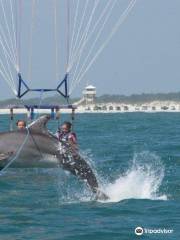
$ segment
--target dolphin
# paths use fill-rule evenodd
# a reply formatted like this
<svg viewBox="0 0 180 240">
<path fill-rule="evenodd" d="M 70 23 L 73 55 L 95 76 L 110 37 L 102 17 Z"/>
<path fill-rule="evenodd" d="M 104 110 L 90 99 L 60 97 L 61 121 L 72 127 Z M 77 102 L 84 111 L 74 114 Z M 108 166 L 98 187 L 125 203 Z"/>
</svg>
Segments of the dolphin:
<svg viewBox="0 0 180 240">
<path fill-rule="evenodd" d="M 39 118 L 24 129 L 13 131 L 4 132 L 0 133 L 0 169 L 6 168 L 8 163 L 11 167 L 22 168 L 37 167 L 60 167 L 68 171 L 74 175 L 85 181 L 89 186 L 92 192 L 96 194 L 96 198 L 104 200 L 108 199 L 108 196 L 101 191 L 97 180 L 95 175 L 92 170 L 90 166 L 83 158 L 79 153 L 79 152 L 72 147 L 71 144 L 67 143 L 60 142 L 52 133 L 48 131 L 46 125 L 50 118 L 50 115 L 44 115 Z"/>
</svg>

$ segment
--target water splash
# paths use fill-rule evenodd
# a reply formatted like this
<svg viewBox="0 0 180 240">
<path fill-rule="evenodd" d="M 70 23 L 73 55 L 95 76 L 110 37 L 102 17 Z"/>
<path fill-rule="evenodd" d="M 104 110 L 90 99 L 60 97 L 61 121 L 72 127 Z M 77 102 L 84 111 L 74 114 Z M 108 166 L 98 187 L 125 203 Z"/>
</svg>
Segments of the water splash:
<svg viewBox="0 0 180 240">
<path fill-rule="evenodd" d="M 121 176 L 112 183 L 109 183 L 104 189 L 105 193 L 110 197 L 109 202 L 116 202 L 120 201 L 124 199 L 140 199 L 163 200 L 167 200 L 167 196 L 159 194 L 159 189 L 162 183 L 164 176 L 164 167 L 160 159 L 157 155 L 147 152 L 143 152 L 135 155 L 132 162 L 132 166 Z"/>
<path fill-rule="evenodd" d="M 101 200 L 100 202 L 117 202 L 121 201 L 125 199 L 140 199 L 163 200 L 167 200 L 167 196 L 160 193 L 160 189 L 164 176 L 164 167 L 160 158 L 156 155 L 147 151 L 135 154 L 133 159 L 130 163 L 128 169 L 115 180 L 113 182 L 109 182 L 98 175 L 96 171 L 96 167 L 90 162 L 88 157 L 88 162 L 91 166 L 101 184 L 100 188 L 102 192 L 109 196 L 109 199 L 104 201 Z M 95 200 L 97 196 L 94 196 L 90 190 L 83 181 L 81 181 L 67 172 L 59 169 L 56 180 L 58 193 L 59 203 L 66 203 L 85 202 Z"/>
<path fill-rule="evenodd" d="M 76 177 L 71 175 L 69 172 L 62 170 L 59 169 L 58 173 L 57 174 L 56 183 L 58 196 L 58 200 L 60 205 L 65 204 L 77 203 L 82 202 L 87 202 L 92 201 L 93 197 L 93 195 L 90 190 L 86 187 L 85 188 L 85 184 Z"/>
<path fill-rule="evenodd" d="M 60 167 L 58 173 L 57 171 L 57 176 L 56 180 L 58 196 L 60 204 L 61 203 L 69 203 L 84 202 L 91 201 L 96 198 L 95 197 L 92 192 L 87 185 L 86 181 L 81 180 L 79 177 L 73 175 L 68 171 L 66 171 Z M 63 144 L 59 144 L 59 149 L 61 152 L 62 156 L 66 158 L 66 162 L 67 160 L 70 162 L 74 162 L 74 158 L 71 151 L 67 151 L 68 147 L 67 149 Z M 97 177 L 97 174 L 96 169 L 91 160 L 92 159 L 89 155 L 89 153 L 80 151 L 81 152 L 79 152 L 81 156 L 89 165 L 93 170 Z"/>
</svg>

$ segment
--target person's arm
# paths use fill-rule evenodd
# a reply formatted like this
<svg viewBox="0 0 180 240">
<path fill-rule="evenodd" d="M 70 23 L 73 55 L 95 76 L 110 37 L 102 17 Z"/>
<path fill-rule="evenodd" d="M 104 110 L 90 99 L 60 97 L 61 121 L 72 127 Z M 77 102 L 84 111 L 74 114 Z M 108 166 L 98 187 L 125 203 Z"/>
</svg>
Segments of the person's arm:
<svg viewBox="0 0 180 240">
<path fill-rule="evenodd" d="M 69 141 L 74 144 L 77 144 L 77 139 L 75 134 L 73 133 L 71 133 L 69 137 Z"/>
</svg>

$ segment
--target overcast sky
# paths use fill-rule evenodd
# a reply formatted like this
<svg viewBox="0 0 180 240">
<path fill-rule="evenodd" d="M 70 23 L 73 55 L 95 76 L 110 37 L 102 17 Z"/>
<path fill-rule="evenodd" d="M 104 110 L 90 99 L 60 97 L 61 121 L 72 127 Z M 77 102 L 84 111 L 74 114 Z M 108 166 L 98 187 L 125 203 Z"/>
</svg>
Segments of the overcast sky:
<svg viewBox="0 0 180 240">
<path fill-rule="evenodd" d="M 180 91 L 180 29 L 179 25 L 180 21 L 180 0 L 137 0 L 137 3 L 132 11 L 126 20 L 92 67 L 84 77 L 82 83 L 78 86 L 71 97 L 80 95 L 83 88 L 87 82 L 96 86 L 98 95 L 105 94 L 121 94 L 146 93 L 169 92 Z M 49 46 L 54 46 L 54 41 L 53 37 L 45 38 L 43 34 L 50 34 L 53 24 L 51 7 L 53 0 L 41 0 L 36 13 L 36 27 L 34 41 L 32 72 L 32 77 L 37 87 L 56 85 L 56 80 L 53 84 L 54 72 L 54 63 L 51 58 L 53 50 Z M 122 3 L 114 10 L 112 20 L 107 24 L 106 29 L 107 34 L 104 34 L 96 48 L 98 48 L 106 38 L 114 22 L 123 10 L 131 0 L 117 0 Z M 2 99 L 14 96 L 1 77 L 0 84 L 0 98 Z M 26 43 L 21 46 L 22 61 L 26 63 L 28 54 L 28 46 Z M 29 20 L 27 15 L 23 20 L 24 36 L 23 41 L 28 42 L 26 30 Z M 63 63 L 65 60 L 65 53 L 64 46 L 61 46 L 61 53 L 59 58 Z M 65 31 L 63 22 L 59 33 L 63 35 Z M 28 64 L 22 64 L 22 73 L 25 72 Z M 24 1 L 24 12 L 28 7 L 28 1 Z M 60 17 L 65 20 L 65 13 Z M 65 8 L 64 2 L 61 7 Z"/>
</svg>

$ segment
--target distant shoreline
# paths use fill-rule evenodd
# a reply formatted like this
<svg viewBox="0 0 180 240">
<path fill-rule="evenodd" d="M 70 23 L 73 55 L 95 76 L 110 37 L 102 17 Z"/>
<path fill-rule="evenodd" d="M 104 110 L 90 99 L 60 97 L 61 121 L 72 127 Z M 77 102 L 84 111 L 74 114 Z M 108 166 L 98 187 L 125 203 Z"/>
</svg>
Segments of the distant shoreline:
<svg viewBox="0 0 180 240">
<path fill-rule="evenodd" d="M 95 99 L 95 104 L 99 105 L 100 104 L 108 104 L 110 103 L 130 105 L 136 105 L 141 104 L 139 105 L 148 104 L 154 102 L 173 102 L 176 104 L 180 104 L 180 92 L 171 92 L 169 93 L 147 93 L 127 95 L 113 94 L 104 94 L 100 96 L 96 96 Z M 12 99 L 8 99 L 0 100 L 0 108 L 5 108 L 14 105 L 22 105 L 20 104 L 27 105 L 31 105 L 36 104 L 39 102 L 39 98 L 33 98 L 25 99 L 24 98 L 22 102 L 18 99 L 16 98 L 10 98 Z M 66 104 L 66 102 L 63 98 L 58 95 L 53 95 L 55 96 L 47 97 L 43 98 L 43 104 L 46 105 L 50 104 L 56 105 L 61 104 Z M 75 103 L 81 100 L 83 96 L 75 98 L 70 98 L 70 104 Z"/>
<path fill-rule="evenodd" d="M 165 112 L 180 112 L 180 102 L 168 101 L 154 101 L 152 102 L 140 104 L 110 103 L 100 103 L 85 105 L 79 105 L 75 111 L 77 113 L 123 113 L 144 112 L 148 113 Z M 23 108 L 18 108 L 13 110 L 14 114 L 28 114 L 28 113 L 27 109 Z M 50 114 L 52 110 L 48 109 L 37 109 L 39 110 L 34 110 L 35 114 L 37 112 L 41 114 Z M 6 114 L 10 114 L 10 108 L 0 108 L 0 115 Z M 61 108 L 60 113 L 71 113 L 72 109 L 62 109 Z"/>
</svg>

